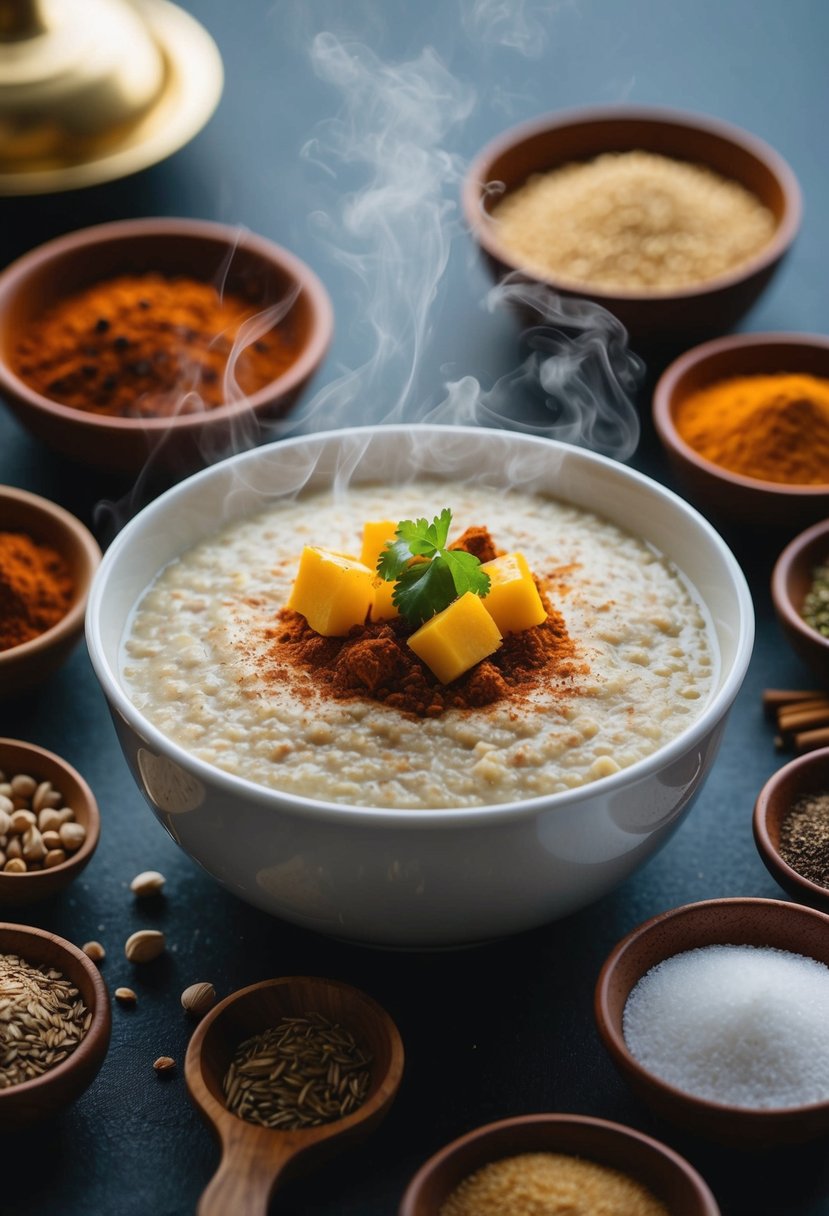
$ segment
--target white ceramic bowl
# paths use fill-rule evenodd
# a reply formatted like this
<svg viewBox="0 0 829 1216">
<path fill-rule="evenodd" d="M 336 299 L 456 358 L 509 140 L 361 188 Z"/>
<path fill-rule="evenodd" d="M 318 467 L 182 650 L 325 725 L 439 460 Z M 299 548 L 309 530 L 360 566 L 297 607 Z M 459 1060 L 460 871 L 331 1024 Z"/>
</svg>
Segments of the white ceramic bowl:
<svg viewBox="0 0 829 1216">
<path fill-rule="evenodd" d="M 398 947 L 451 946 L 514 933 L 568 914 L 606 894 L 663 845 L 686 813 L 714 760 L 727 715 L 750 662 L 754 625 L 751 597 L 738 564 L 714 529 L 681 498 L 623 465 L 578 448 L 519 434 L 459 427 L 391 426 L 340 431 L 288 440 L 236 456 L 183 481 L 149 505 L 124 528 L 105 556 L 89 597 L 87 638 L 93 664 L 110 706 L 119 739 L 135 779 L 157 816 L 181 847 L 227 888 L 249 902 L 296 924 L 349 940 Z M 119 651 L 133 605 L 162 566 L 225 523 L 289 494 L 357 481 L 386 481 L 391 488 L 420 473 L 445 478 L 552 495 L 601 513 L 669 555 L 694 584 L 710 615 L 721 655 L 715 689 L 699 718 L 674 740 L 635 765 L 573 791 L 480 808 L 403 811 L 339 805 L 283 794 L 226 774 L 191 756 L 154 727 L 133 705 L 119 675 Z"/>
</svg>

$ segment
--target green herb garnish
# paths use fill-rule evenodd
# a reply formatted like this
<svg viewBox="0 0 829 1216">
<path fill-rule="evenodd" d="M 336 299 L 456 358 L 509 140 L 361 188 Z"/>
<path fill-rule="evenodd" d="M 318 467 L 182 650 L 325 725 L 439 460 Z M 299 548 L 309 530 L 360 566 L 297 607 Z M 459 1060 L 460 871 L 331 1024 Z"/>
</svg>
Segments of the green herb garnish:
<svg viewBox="0 0 829 1216">
<path fill-rule="evenodd" d="M 490 587 L 490 581 L 478 558 L 463 550 L 446 548 L 452 513 L 447 507 L 429 524 L 426 519 L 400 521 L 395 533 L 396 540 L 388 543 L 378 559 L 377 571 L 384 580 L 396 583 L 391 597 L 399 612 L 412 624 L 420 625 L 468 591 L 485 597 Z"/>
</svg>

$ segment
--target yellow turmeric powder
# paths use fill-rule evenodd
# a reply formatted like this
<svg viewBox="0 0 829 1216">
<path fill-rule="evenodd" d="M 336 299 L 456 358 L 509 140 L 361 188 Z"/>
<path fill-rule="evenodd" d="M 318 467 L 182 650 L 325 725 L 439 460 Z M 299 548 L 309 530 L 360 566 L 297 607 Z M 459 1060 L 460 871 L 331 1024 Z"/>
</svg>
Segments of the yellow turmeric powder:
<svg viewBox="0 0 829 1216">
<path fill-rule="evenodd" d="M 733 472 L 752 478 L 795 485 L 829 485 L 829 380 L 805 374 L 779 374 L 731 377 L 697 391 L 679 405 L 675 419 L 676 426 L 683 439 L 703 457 Z"/>
</svg>

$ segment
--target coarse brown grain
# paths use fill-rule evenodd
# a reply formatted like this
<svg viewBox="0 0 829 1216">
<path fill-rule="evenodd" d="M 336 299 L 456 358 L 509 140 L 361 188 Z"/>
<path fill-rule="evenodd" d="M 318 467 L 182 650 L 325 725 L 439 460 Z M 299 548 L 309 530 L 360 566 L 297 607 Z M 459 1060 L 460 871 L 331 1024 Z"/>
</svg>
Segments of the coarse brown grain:
<svg viewBox="0 0 829 1216">
<path fill-rule="evenodd" d="M 317 1126 L 343 1118 L 357 1109 L 366 1100 L 371 1079 L 371 1057 L 357 1042 L 349 1030 L 315 1011 L 301 1016 L 282 1018 L 277 1025 L 249 1038 L 240 1044 L 226 1073 L 223 1086 L 228 1109 L 239 1117 L 272 1129 L 291 1130 Z"/>
<path fill-rule="evenodd" d="M 829 791 L 801 797 L 795 802 L 783 818 L 780 828 L 780 853 L 785 862 L 805 878 L 829 889 Z"/>
<path fill-rule="evenodd" d="M 646 152 L 606 153 L 589 162 L 569 164 L 532 177 L 504 197 L 491 211 L 501 241 L 523 267 L 568 282 L 605 291 L 664 292 L 696 286 L 726 273 L 753 257 L 773 238 L 775 219 L 756 197 L 735 181 L 727 180 L 705 167 Z"/>
<path fill-rule="evenodd" d="M 65 1059 L 79 1045 L 91 1022 L 91 1015 L 73 984 L 59 971 L 44 964 L 35 966 L 14 954 L 0 954 L 0 1090 L 39 1076 Z"/>
<path fill-rule="evenodd" d="M 520 1154 L 489 1163 L 465 1179 L 442 1204 L 438 1216 L 587 1216 L 669 1216 L 666 1207 L 638 1182 L 623 1173 L 597 1163 L 569 1155 L 546 1152 Z"/>
</svg>

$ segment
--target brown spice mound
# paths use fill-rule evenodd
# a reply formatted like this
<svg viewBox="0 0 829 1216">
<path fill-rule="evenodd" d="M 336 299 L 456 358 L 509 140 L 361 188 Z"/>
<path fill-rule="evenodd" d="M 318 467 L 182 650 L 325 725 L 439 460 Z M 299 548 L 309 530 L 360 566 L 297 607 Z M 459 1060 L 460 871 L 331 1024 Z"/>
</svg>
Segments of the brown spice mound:
<svg viewBox="0 0 829 1216">
<path fill-rule="evenodd" d="M 73 579 L 66 563 L 60 554 L 50 546 L 38 543 L 26 534 L 17 532 L 0 532 L 0 651 L 28 642 L 56 624 L 68 612 L 74 591 Z"/>
<path fill-rule="evenodd" d="M 232 378 L 239 394 L 253 395 L 287 369 L 296 360 L 298 349 L 286 325 L 276 326 L 233 351 L 244 322 L 262 312 L 263 306 L 195 279 L 148 274 L 126 275 L 96 283 L 61 301 L 30 324 L 12 354 L 13 369 L 35 391 L 66 406 L 107 416 L 151 418 L 198 412 L 219 407 L 227 401 L 225 377 L 233 356 Z"/>
<path fill-rule="evenodd" d="M 563 618 L 541 593 L 548 617 L 541 625 L 505 637 L 500 649 L 449 685 L 443 685 L 406 644 L 413 627 L 401 618 L 354 627 L 347 637 L 323 637 L 311 629 L 302 615 L 286 608 L 279 613 L 276 624 L 268 629 L 270 665 L 269 678 L 281 681 L 299 672 L 310 678 L 300 683 L 300 691 L 311 697 L 315 690 L 338 700 L 369 699 L 420 717 L 434 717 L 451 708 L 461 709 L 480 708 L 504 699 L 521 700 L 543 684 L 547 692 L 587 669 L 577 656 Z M 486 528 L 470 528 L 454 545 L 491 561 L 498 553 Z"/>
</svg>

